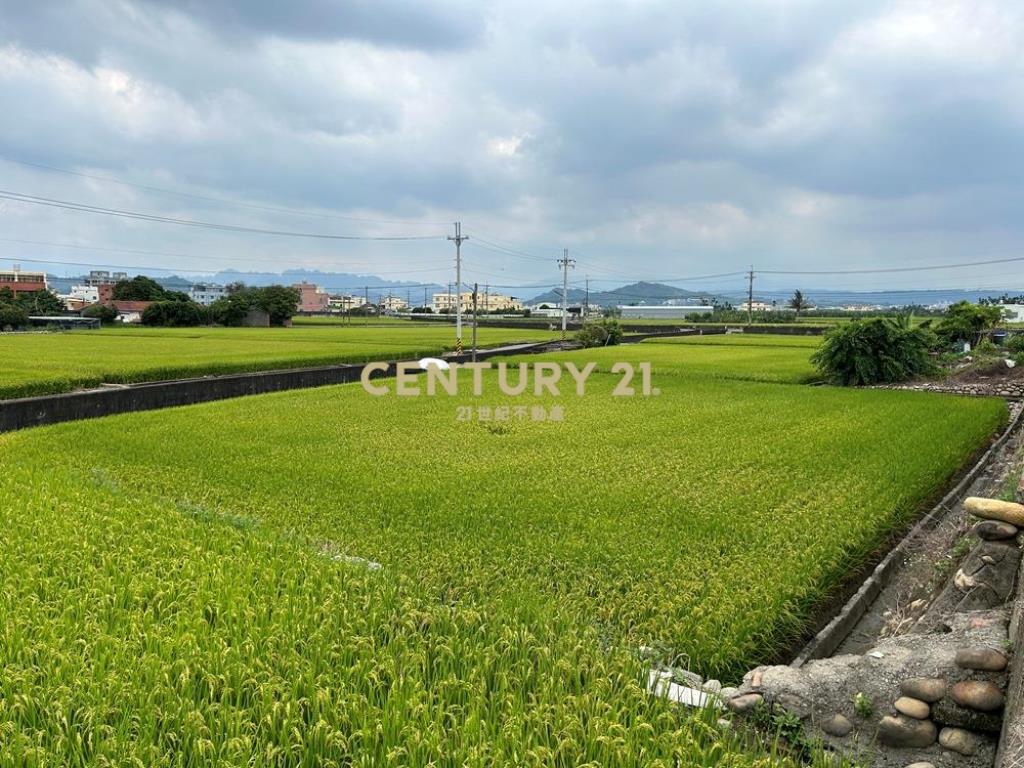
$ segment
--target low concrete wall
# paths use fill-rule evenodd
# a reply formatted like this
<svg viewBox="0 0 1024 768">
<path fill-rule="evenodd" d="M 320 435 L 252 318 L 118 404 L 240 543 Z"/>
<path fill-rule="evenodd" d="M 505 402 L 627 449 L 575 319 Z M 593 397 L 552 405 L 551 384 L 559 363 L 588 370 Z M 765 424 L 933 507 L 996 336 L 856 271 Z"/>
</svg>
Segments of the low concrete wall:
<svg viewBox="0 0 1024 768">
<path fill-rule="evenodd" d="M 355 382 L 360 379 L 365 364 L 336 365 L 212 376 L 126 385 L 107 386 L 97 389 L 51 395 L 0 401 L 0 432 L 75 420 L 95 418 L 121 413 L 157 409 L 292 389 L 317 387 Z M 477 360 L 483 360 L 500 355 L 538 353 L 550 347 L 550 341 L 536 344 L 523 344 L 478 351 Z M 397 361 L 388 361 L 388 371 L 374 374 L 373 378 L 395 376 Z M 453 362 L 470 362 L 471 354 L 446 358 Z"/>
</svg>

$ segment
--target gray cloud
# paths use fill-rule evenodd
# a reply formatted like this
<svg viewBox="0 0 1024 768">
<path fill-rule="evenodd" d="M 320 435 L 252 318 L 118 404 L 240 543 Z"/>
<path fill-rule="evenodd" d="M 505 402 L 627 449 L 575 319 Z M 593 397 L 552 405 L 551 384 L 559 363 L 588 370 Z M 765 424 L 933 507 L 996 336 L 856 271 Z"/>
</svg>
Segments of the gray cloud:
<svg viewBox="0 0 1024 768">
<path fill-rule="evenodd" d="M 865 3 L 751 0 L 726 7 L 693 1 L 616 4 L 501 2 L 486 8 L 466 2 L 216 2 L 157 0 L 12 2 L 0 2 L 0 154 L 170 188 L 363 218 L 407 218 L 422 222 L 461 218 L 484 234 L 545 256 L 564 244 L 577 247 L 595 269 L 646 277 L 711 272 L 769 260 L 790 265 L 930 263 L 1019 248 L 1024 228 L 1016 212 L 1024 201 L 1021 166 L 1024 12 L 1008 0 Z M 115 199 L 136 209 L 252 223 L 269 215 L 76 179 L 9 167 L 21 190 L 92 201 Z M 146 226 L 38 211 L 11 216 L 21 234 L 71 227 L 77 239 L 136 246 L 155 236 Z M 332 250 L 288 242 L 289 262 L 338 267 L 365 255 L 392 269 L 426 252 L 363 246 Z M 546 268 L 539 262 L 476 252 L 479 270 L 531 283 Z M 214 251 L 226 258 L 273 258 L 284 244 L 217 236 Z M 209 235 L 161 230 L 156 238 L 191 252 L 210 253 Z M 291 217 L 282 224 L 353 229 L 364 225 Z M 440 276 L 448 271 L 449 246 L 434 247 Z"/>
</svg>

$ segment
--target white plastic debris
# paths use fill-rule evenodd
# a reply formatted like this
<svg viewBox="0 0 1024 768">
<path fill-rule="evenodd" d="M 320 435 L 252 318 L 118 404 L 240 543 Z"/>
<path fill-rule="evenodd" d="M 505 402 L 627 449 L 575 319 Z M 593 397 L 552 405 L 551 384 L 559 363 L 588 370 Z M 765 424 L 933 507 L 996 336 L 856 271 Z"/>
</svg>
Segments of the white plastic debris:
<svg viewBox="0 0 1024 768">
<path fill-rule="evenodd" d="M 359 566 L 364 567 L 368 570 L 374 571 L 381 570 L 383 566 L 380 563 L 356 556 L 338 554 L 331 556 L 333 560 Z"/>
<path fill-rule="evenodd" d="M 648 690 L 654 695 L 664 697 L 673 702 L 687 707 L 700 708 L 711 706 L 721 708 L 722 704 L 719 698 L 708 693 L 673 682 L 671 672 L 652 669 L 649 674 Z"/>
</svg>

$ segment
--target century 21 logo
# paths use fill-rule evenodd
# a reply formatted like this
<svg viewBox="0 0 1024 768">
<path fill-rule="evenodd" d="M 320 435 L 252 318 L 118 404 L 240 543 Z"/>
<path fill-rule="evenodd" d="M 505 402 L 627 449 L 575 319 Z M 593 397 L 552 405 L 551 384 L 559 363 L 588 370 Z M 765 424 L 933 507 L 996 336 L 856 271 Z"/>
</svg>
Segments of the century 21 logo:
<svg viewBox="0 0 1024 768">
<path fill-rule="evenodd" d="M 519 396 L 529 391 L 535 396 L 547 395 L 560 396 L 559 382 L 563 376 L 563 370 L 574 383 L 576 396 L 585 396 L 587 380 L 597 367 L 597 363 L 589 362 L 581 369 L 572 363 L 539 362 L 533 365 L 523 362 L 512 364 L 499 362 L 496 366 L 489 362 L 465 363 L 452 363 L 434 358 L 426 358 L 417 362 L 402 362 L 395 364 L 379 362 L 366 364 L 361 374 L 361 382 L 365 391 L 374 396 L 384 396 L 392 393 L 391 387 L 374 379 L 374 373 L 386 374 L 395 365 L 394 395 L 416 397 L 424 392 L 433 397 L 440 389 L 450 396 L 458 395 L 461 380 L 460 372 L 465 371 L 472 379 L 472 395 L 481 396 L 484 390 L 484 371 L 496 369 L 498 391 L 509 396 Z M 657 396 L 661 391 L 651 385 L 651 363 L 643 362 L 636 365 L 626 362 L 617 362 L 611 366 L 610 372 L 621 376 L 611 394 L 618 397 L 630 397 L 638 394 L 633 382 L 639 370 L 639 392 L 641 396 Z M 510 370 L 518 371 L 515 376 L 510 376 Z M 425 372 L 425 381 L 419 377 Z"/>
</svg>

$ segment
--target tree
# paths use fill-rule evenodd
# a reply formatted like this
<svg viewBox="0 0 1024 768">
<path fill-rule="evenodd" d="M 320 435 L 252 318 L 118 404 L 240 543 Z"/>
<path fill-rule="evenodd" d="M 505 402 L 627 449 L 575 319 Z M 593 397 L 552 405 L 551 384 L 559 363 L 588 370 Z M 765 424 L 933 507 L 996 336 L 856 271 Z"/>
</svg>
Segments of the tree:
<svg viewBox="0 0 1024 768">
<path fill-rule="evenodd" d="M 212 322 L 230 326 L 241 325 L 250 309 L 259 309 L 268 313 L 271 325 L 282 325 L 296 314 L 300 295 L 296 289 L 279 285 L 257 288 L 239 287 L 231 291 L 228 296 L 213 303 L 209 308 L 209 315 Z M 350 314 L 357 314 L 357 310 L 353 310 Z"/>
<path fill-rule="evenodd" d="M 809 304 L 799 289 L 794 292 L 793 297 L 788 302 L 788 307 L 795 310 L 795 317 L 799 317 L 800 312 L 809 306 Z"/>
<path fill-rule="evenodd" d="M 159 301 L 149 305 L 142 313 L 141 321 L 143 325 L 169 327 L 188 327 L 202 325 L 207 321 L 207 314 L 203 307 L 191 301 L 166 300 L 168 301 Z"/>
<path fill-rule="evenodd" d="M 7 330 L 17 329 L 28 325 L 29 319 L 27 312 L 19 306 L 9 303 L 4 302 L 0 304 L 0 331 Z"/>
<path fill-rule="evenodd" d="M 831 382 L 847 386 L 867 385 L 879 383 L 894 383 L 932 372 L 935 367 L 930 354 L 938 341 L 928 326 L 909 327 L 909 322 L 904 323 L 885 318 L 875 318 L 867 320 L 857 320 L 835 327 L 826 334 L 820 347 L 811 357 L 811 361 Z"/>
<path fill-rule="evenodd" d="M 140 275 L 128 280 L 119 281 L 113 286 L 112 295 L 113 300 L 138 301 L 159 301 L 167 298 L 165 290 L 155 281 L 148 277 Z"/>
<path fill-rule="evenodd" d="M 282 325 L 296 314 L 300 297 L 299 290 L 281 285 L 272 285 L 261 288 L 251 289 L 255 306 L 267 312 L 270 318 L 271 325 Z"/>
<path fill-rule="evenodd" d="M 116 321 L 118 316 L 118 311 L 112 305 L 98 304 L 94 304 L 84 308 L 80 316 L 99 319 L 102 324 L 110 324 Z"/>
<path fill-rule="evenodd" d="M 985 305 L 977 305 L 962 301 L 950 306 L 935 329 L 937 335 L 948 344 L 966 341 L 976 346 L 986 334 L 994 328 L 1002 319 L 1002 310 L 999 306 Z"/>
<path fill-rule="evenodd" d="M 15 303 L 30 315 L 58 315 L 67 311 L 64 303 L 51 291 L 44 289 L 39 291 L 19 293 Z"/>
</svg>

